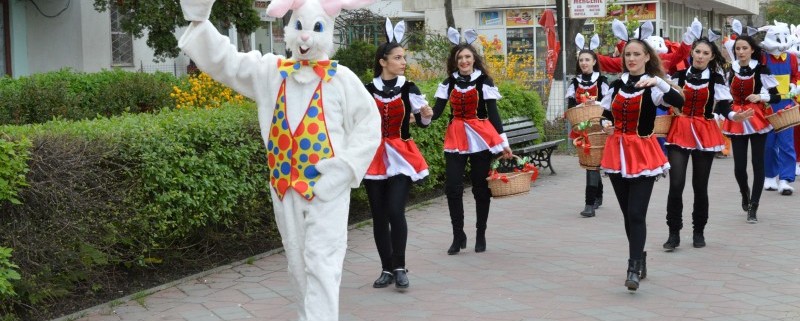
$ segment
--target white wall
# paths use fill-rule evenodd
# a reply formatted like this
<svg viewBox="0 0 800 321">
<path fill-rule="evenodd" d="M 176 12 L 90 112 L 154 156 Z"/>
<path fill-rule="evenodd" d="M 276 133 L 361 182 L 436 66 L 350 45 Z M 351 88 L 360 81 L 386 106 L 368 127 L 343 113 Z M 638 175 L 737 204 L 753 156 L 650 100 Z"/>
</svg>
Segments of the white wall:
<svg viewBox="0 0 800 321">
<path fill-rule="evenodd" d="M 82 29 L 80 24 L 81 12 L 81 7 L 85 5 L 91 6 L 91 1 L 59 0 L 36 2 L 43 13 L 50 15 L 54 15 L 64 8 L 69 1 L 69 8 L 58 16 L 54 18 L 45 17 L 29 2 L 25 2 L 26 10 L 27 39 L 28 49 L 29 73 L 36 73 L 57 70 L 65 67 L 69 67 L 79 70 L 83 70 L 82 33 Z"/>
<path fill-rule="evenodd" d="M 81 37 L 82 41 L 81 46 L 81 58 L 84 72 L 97 72 L 105 69 L 109 69 L 112 61 L 111 44 L 111 36 L 110 32 L 111 24 L 109 11 L 101 12 L 96 11 L 89 1 L 84 0 L 81 9 Z M 73 0 L 74 3 L 78 2 Z"/>
</svg>

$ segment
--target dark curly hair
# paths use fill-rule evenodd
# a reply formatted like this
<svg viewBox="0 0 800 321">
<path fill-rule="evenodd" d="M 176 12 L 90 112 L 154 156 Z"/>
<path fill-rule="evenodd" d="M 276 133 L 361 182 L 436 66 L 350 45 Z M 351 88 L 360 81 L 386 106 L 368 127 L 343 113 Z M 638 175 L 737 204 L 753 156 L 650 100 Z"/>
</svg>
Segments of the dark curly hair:
<svg viewBox="0 0 800 321">
<path fill-rule="evenodd" d="M 447 68 L 448 76 L 453 74 L 454 72 L 458 71 L 458 65 L 457 56 L 461 51 L 466 50 L 470 50 L 473 55 L 474 59 L 473 68 L 481 71 L 485 75 L 489 78 L 489 71 L 485 67 L 483 60 L 476 50 L 472 45 L 463 43 L 453 47 L 450 52 L 448 56 L 447 64 Z"/>
</svg>

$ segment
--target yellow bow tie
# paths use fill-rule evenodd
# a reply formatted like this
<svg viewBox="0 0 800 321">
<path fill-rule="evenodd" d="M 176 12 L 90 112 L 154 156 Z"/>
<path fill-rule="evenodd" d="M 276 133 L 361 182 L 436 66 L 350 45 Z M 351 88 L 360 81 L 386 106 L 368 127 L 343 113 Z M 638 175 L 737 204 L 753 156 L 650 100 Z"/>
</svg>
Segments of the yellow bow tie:
<svg viewBox="0 0 800 321">
<path fill-rule="evenodd" d="M 303 66 L 308 66 L 312 67 L 315 73 L 323 80 L 327 82 L 335 75 L 338 66 L 338 62 L 329 60 L 319 61 L 314 61 L 302 60 L 298 61 L 290 59 L 278 60 L 278 70 L 282 78 L 286 78 L 294 72 L 298 70 Z"/>
<path fill-rule="evenodd" d="M 787 57 L 787 53 L 785 52 L 778 55 L 774 55 L 772 56 L 776 59 L 779 59 L 781 61 L 785 61 Z"/>
</svg>

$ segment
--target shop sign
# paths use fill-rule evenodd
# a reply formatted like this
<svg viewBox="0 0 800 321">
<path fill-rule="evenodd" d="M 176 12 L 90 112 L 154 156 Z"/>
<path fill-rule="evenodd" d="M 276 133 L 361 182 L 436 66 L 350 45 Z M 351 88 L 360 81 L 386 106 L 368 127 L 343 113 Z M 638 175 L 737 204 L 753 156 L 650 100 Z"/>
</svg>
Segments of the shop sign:
<svg viewBox="0 0 800 321">
<path fill-rule="evenodd" d="M 569 9 L 570 7 L 570 18 L 577 19 L 595 18 L 602 17 L 606 16 L 606 0 L 570 0 Z"/>
</svg>

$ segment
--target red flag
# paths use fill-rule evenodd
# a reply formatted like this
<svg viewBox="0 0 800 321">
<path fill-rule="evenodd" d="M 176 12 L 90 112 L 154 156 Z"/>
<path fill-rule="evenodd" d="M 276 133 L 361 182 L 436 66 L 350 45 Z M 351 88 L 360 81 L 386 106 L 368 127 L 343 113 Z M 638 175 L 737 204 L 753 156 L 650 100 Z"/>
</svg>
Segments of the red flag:
<svg viewBox="0 0 800 321">
<path fill-rule="evenodd" d="M 560 45 L 555 27 L 555 15 L 553 9 L 545 9 L 538 22 L 544 29 L 547 41 L 546 70 L 548 75 L 552 76 L 555 70 L 559 52 L 560 50 Z"/>
</svg>

